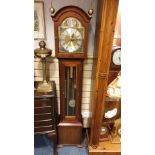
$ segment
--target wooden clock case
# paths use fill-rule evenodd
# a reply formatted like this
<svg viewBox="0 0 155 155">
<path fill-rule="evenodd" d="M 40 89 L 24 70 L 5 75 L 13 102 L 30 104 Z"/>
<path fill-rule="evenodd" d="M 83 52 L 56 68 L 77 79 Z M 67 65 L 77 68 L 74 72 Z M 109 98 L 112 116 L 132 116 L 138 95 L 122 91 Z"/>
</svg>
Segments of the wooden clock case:
<svg viewBox="0 0 155 155">
<path fill-rule="evenodd" d="M 56 57 L 59 59 L 59 71 L 60 91 L 60 120 L 57 127 L 58 129 L 58 145 L 81 145 L 82 141 L 82 126 L 81 107 L 82 89 L 83 69 L 83 62 L 85 58 L 87 58 L 88 33 L 89 22 L 91 18 L 81 8 L 74 6 L 67 6 L 62 8 L 53 15 L 52 18 L 54 22 L 55 40 Z M 82 41 L 83 50 L 84 51 L 80 53 L 76 52 L 71 53 L 67 52 L 61 52 L 59 48 L 59 27 L 64 20 L 69 17 L 72 17 L 78 19 L 84 28 L 84 37 Z M 67 68 L 68 67 L 75 67 L 76 69 L 76 84 L 75 105 L 75 114 L 70 116 L 66 115 L 65 108 L 66 108 L 65 89 L 65 68 Z"/>
<path fill-rule="evenodd" d="M 55 39 L 55 43 L 56 57 L 59 58 L 67 58 L 76 59 L 78 58 L 83 59 L 87 57 L 87 56 L 88 34 L 89 22 L 91 18 L 80 8 L 75 6 L 67 6 L 60 9 L 60 10 L 56 12 L 54 16 L 52 16 L 52 18 L 54 22 L 54 27 Z M 59 39 L 58 28 L 60 25 L 64 20 L 65 19 L 69 17 L 73 17 L 79 20 L 84 28 L 85 29 L 83 43 L 83 53 L 73 53 L 75 54 L 69 53 L 64 53 L 60 52 L 59 45 Z"/>
</svg>

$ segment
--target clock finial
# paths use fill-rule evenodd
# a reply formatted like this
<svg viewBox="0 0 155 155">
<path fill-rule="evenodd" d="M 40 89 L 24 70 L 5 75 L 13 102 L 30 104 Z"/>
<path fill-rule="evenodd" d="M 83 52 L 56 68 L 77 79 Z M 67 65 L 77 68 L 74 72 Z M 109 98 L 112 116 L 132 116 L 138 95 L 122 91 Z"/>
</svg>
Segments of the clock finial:
<svg viewBox="0 0 155 155">
<path fill-rule="evenodd" d="M 55 10 L 52 4 L 52 0 L 51 1 L 51 7 L 49 9 L 50 13 L 53 14 L 55 13 Z"/>
<path fill-rule="evenodd" d="M 92 1 L 94 0 L 91 0 L 90 10 L 89 8 L 88 13 L 91 18 L 94 12 L 94 10 L 92 8 Z"/>
</svg>

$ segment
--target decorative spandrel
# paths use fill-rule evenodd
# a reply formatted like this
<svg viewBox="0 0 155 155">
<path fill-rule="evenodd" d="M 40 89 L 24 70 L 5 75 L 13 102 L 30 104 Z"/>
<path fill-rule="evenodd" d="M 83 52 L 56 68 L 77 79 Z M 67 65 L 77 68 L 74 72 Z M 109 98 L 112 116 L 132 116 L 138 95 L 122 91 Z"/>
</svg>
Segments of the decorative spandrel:
<svg viewBox="0 0 155 155">
<path fill-rule="evenodd" d="M 75 116 L 76 105 L 75 101 L 76 103 L 76 85 L 77 81 L 76 83 L 77 79 L 77 68 L 75 67 L 65 67 L 65 115 L 68 116 Z"/>
<path fill-rule="evenodd" d="M 70 18 L 66 18 L 62 23 L 61 26 L 64 27 L 69 28 L 67 27 L 81 28 L 82 26 L 79 20 L 73 17 L 68 17 Z"/>
</svg>

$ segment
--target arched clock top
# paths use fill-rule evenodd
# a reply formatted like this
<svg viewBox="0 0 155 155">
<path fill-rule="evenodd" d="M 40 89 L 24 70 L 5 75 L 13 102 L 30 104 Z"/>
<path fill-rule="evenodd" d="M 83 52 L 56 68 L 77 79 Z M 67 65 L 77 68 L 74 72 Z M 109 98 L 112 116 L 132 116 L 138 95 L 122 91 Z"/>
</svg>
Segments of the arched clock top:
<svg viewBox="0 0 155 155">
<path fill-rule="evenodd" d="M 88 36 L 89 32 L 89 23 L 91 18 L 85 11 L 80 8 L 76 6 L 66 6 L 58 10 L 52 17 L 53 22 L 54 20 L 54 27 L 55 41 L 56 57 L 59 58 L 74 58 L 74 59 L 78 58 L 83 59 L 87 57 Z"/>
<path fill-rule="evenodd" d="M 81 21 L 83 21 L 87 23 L 89 23 L 89 22 L 91 18 L 84 10 L 76 6 L 66 6 L 64 7 L 59 10 L 53 15 L 51 16 L 53 20 L 54 21 L 56 22 L 60 20 L 63 20 L 72 14 L 72 16 L 76 18 Z"/>
</svg>

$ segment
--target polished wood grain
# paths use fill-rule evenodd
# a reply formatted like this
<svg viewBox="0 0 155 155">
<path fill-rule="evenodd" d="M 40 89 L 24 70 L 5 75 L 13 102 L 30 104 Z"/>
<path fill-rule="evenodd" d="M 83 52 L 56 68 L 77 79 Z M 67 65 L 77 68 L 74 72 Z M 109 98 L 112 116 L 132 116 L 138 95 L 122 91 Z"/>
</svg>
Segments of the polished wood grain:
<svg viewBox="0 0 155 155">
<path fill-rule="evenodd" d="M 39 100 L 41 99 L 35 99 L 34 106 L 35 107 L 40 107 L 45 106 L 43 107 L 47 106 L 51 106 L 51 101 L 47 99 Z"/>
<path fill-rule="evenodd" d="M 89 151 L 89 155 L 121 155 L 121 145 L 119 144 L 113 144 L 109 141 L 104 141 L 106 142 L 100 142 L 97 148 L 91 148 L 93 147 L 89 145 L 88 149 Z"/>
<path fill-rule="evenodd" d="M 42 120 L 46 120 L 51 119 L 51 113 L 45 114 L 46 113 L 42 114 L 34 114 L 34 120 L 37 121 Z"/>
<path fill-rule="evenodd" d="M 107 88 L 109 71 L 110 65 L 112 47 L 116 18 L 118 6 L 118 1 L 120 0 L 99 0 L 98 2 L 97 23 L 97 27 L 96 36 L 98 37 L 97 42 L 95 48 L 97 51 L 98 55 L 96 71 L 96 76 L 94 82 L 94 87 L 92 109 L 92 116 L 90 140 L 90 145 L 95 146 L 99 145 L 99 139 L 101 126 L 103 117 L 104 107 L 105 97 Z"/>
<path fill-rule="evenodd" d="M 81 122 L 71 123 L 64 123 L 62 122 L 58 124 L 58 144 L 61 145 L 81 145 L 82 141 L 82 124 Z"/>
<path fill-rule="evenodd" d="M 45 120 L 39 121 L 41 120 L 37 121 L 34 121 L 34 125 L 35 127 L 42 126 L 48 126 L 52 124 L 52 122 L 53 124 L 52 119 L 48 119 L 50 120 Z"/>
<path fill-rule="evenodd" d="M 37 114 L 50 113 L 51 113 L 52 109 L 51 110 L 51 106 L 47 106 L 49 107 L 38 107 L 34 109 L 34 113 Z"/>
</svg>

